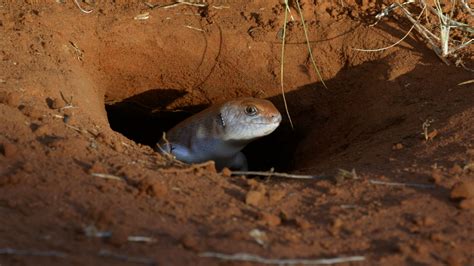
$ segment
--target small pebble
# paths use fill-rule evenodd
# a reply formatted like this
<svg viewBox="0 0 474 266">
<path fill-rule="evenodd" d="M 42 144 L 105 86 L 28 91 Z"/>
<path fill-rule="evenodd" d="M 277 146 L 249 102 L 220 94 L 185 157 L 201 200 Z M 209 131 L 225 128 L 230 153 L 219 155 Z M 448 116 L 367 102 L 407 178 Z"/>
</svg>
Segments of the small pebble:
<svg viewBox="0 0 474 266">
<path fill-rule="evenodd" d="M 163 183 L 156 178 L 150 177 L 144 179 L 140 182 L 138 187 L 141 192 L 144 192 L 151 196 L 159 198 L 161 198 L 167 195 L 168 191 L 167 185 Z"/>
<path fill-rule="evenodd" d="M 265 225 L 272 226 L 272 227 L 277 226 L 281 224 L 281 218 L 276 215 L 269 213 L 264 212 L 260 214 L 261 216 L 261 220 Z"/>
<path fill-rule="evenodd" d="M 446 258 L 446 264 L 449 266 L 462 266 L 463 264 L 458 256 L 455 256 L 451 255 Z"/>
<path fill-rule="evenodd" d="M 295 221 L 296 223 L 301 229 L 306 230 L 310 228 L 311 227 L 311 223 L 309 222 L 305 219 L 301 217 L 296 217 Z"/>
<path fill-rule="evenodd" d="M 438 184 L 442 181 L 443 177 L 443 173 L 441 169 L 437 168 L 434 168 L 431 173 L 431 178 L 434 183 Z"/>
<path fill-rule="evenodd" d="M 465 182 L 460 182 L 454 185 L 450 195 L 451 199 L 467 199 L 474 198 L 474 181 L 463 181 Z"/>
<path fill-rule="evenodd" d="M 6 143 L 0 144 L 0 150 L 3 154 L 5 157 L 10 158 L 14 157 L 17 154 L 18 150 L 17 146 L 8 142 L 4 142 Z"/>
<path fill-rule="evenodd" d="M 452 168 L 450 168 L 449 173 L 452 175 L 459 175 L 463 173 L 463 171 L 462 167 L 457 164 L 454 164 Z"/>
<path fill-rule="evenodd" d="M 189 234 L 185 234 L 181 239 L 181 244 L 187 249 L 194 251 L 198 251 L 199 249 L 199 242 L 198 238 L 194 237 L 194 236 Z"/>
<path fill-rule="evenodd" d="M 474 209 L 474 198 L 469 198 L 471 199 L 466 199 L 462 200 L 459 204 L 459 207 L 462 209 Z"/>
<path fill-rule="evenodd" d="M 392 146 L 392 150 L 400 150 L 404 148 L 403 144 L 399 143 L 397 143 Z"/>
<path fill-rule="evenodd" d="M 106 170 L 101 163 L 97 162 L 94 162 L 90 167 L 88 170 L 89 175 L 90 174 L 95 173 L 106 173 Z"/>
<path fill-rule="evenodd" d="M 282 199 L 286 196 L 286 194 L 285 190 L 281 189 L 282 190 L 277 189 L 275 190 L 271 190 L 268 192 L 269 196 L 269 203 L 274 204 L 272 203 L 276 203 Z"/>
<path fill-rule="evenodd" d="M 232 172 L 229 168 L 225 167 L 224 167 L 221 172 L 221 175 L 224 177 L 231 177 L 232 173 Z"/>
<path fill-rule="evenodd" d="M 257 207 L 260 205 L 264 198 L 265 194 L 265 192 L 252 190 L 253 191 L 250 191 L 246 194 L 245 203 L 249 205 L 251 205 Z"/>
<path fill-rule="evenodd" d="M 8 104 L 13 107 L 18 107 L 20 105 L 21 101 L 21 93 L 17 92 L 10 92 L 7 98 L 7 104 Z"/>
</svg>

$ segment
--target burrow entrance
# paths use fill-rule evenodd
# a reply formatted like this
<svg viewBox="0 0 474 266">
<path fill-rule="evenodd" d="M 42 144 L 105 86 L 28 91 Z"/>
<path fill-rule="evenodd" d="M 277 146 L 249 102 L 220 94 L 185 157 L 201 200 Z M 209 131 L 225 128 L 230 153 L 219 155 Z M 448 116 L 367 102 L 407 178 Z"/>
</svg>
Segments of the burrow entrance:
<svg viewBox="0 0 474 266">
<path fill-rule="evenodd" d="M 285 115 L 281 94 L 266 98 L 273 102 L 283 115 L 284 120 L 275 132 L 248 145 L 243 151 L 248 158 L 250 170 L 268 170 L 273 167 L 277 171 L 295 171 L 321 173 L 340 168 L 349 169 L 355 168 L 359 169 L 387 164 L 387 160 L 392 154 L 392 145 L 399 143 L 408 148 L 420 142 L 419 124 L 432 114 L 422 104 L 428 101 L 444 105 L 444 99 L 434 92 L 432 88 L 416 77 L 433 70 L 433 66 L 419 66 L 410 72 L 389 80 L 392 71 L 390 66 L 397 58 L 387 57 L 381 60 L 368 62 L 342 71 L 326 82 L 330 89 L 324 89 L 318 82 L 297 87 L 285 95 L 296 127 L 292 130 Z M 165 132 L 179 122 L 209 106 L 206 100 L 195 99 L 183 91 L 171 89 L 153 89 L 124 99 L 117 103 L 108 103 L 106 108 L 111 128 L 136 142 L 153 147 Z M 441 66 L 435 69 L 440 74 L 447 69 Z M 438 75 L 438 83 L 443 85 L 442 75 Z"/>
<path fill-rule="evenodd" d="M 106 110 L 111 128 L 137 143 L 155 148 L 156 143 L 161 139 L 162 134 L 183 120 L 201 111 L 210 106 L 210 104 L 200 104 L 187 106 L 176 108 L 169 108 L 167 105 L 172 101 L 162 96 L 167 93 L 169 97 L 180 97 L 178 92 L 170 90 L 152 90 L 126 99 L 118 103 L 106 104 Z M 289 171 L 294 168 L 293 155 L 296 149 L 300 131 L 291 129 L 287 121 L 283 121 L 279 128 L 269 135 L 259 139 L 249 144 L 243 151 L 248 160 L 250 170 L 259 170 L 264 171 L 274 168 L 275 171 Z"/>
</svg>

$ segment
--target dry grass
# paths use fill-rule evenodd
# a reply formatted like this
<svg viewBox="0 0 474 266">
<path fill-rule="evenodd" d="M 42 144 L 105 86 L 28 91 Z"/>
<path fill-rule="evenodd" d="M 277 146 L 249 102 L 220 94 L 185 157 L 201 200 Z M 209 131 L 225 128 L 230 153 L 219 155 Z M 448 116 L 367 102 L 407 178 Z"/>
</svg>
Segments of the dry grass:
<svg viewBox="0 0 474 266">
<path fill-rule="evenodd" d="M 288 15 L 291 15 L 288 0 L 284 0 L 285 7 L 284 26 L 283 24 L 282 39 L 281 61 L 280 70 L 280 78 L 281 90 L 284 104 L 286 113 L 293 130 L 294 127 L 288 107 L 285 94 L 284 85 L 284 67 L 285 49 L 286 29 L 288 21 Z M 296 6 L 301 19 L 301 21 L 303 28 L 309 56 L 313 67 L 317 75 L 323 86 L 327 89 L 327 87 L 321 75 L 321 73 L 315 62 L 311 47 L 310 42 L 308 35 L 308 31 L 302 11 L 300 5 L 299 0 L 295 0 Z M 295 19 L 291 16 L 293 21 Z"/>
<path fill-rule="evenodd" d="M 424 0 L 409 0 L 402 3 L 394 3 L 382 10 L 376 17 L 377 21 L 374 26 L 383 18 L 391 15 L 393 12 L 400 11 L 402 16 L 406 17 L 412 24 L 412 26 L 405 36 L 395 43 L 387 47 L 375 49 L 354 49 L 367 52 L 376 52 L 391 48 L 399 44 L 410 34 L 413 29 L 427 42 L 430 47 L 443 62 L 450 66 L 450 59 L 454 59 L 455 63 L 464 67 L 459 51 L 474 43 L 474 27 L 461 21 L 473 15 L 473 12 L 466 0 L 451 0 L 441 3 L 440 0 L 433 0 L 428 3 Z M 421 10 L 418 15 L 412 14 L 413 10 Z"/>
</svg>

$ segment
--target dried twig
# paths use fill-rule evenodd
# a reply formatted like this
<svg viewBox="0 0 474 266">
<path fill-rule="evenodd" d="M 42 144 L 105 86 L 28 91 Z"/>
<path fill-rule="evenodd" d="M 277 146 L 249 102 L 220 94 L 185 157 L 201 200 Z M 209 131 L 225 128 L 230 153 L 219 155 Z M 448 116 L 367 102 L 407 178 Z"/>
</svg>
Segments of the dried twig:
<svg viewBox="0 0 474 266">
<path fill-rule="evenodd" d="M 127 240 L 130 242 L 138 242 L 151 243 L 156 242 L 156 239 L 152 237 L 144 236 L 128 236 Z"/>
<path fill-rule="evenodd" d="M 73 0 L 76 5 L 80 10 L 82 12 L 88 14 L 94 11 L 92 10 L 94 9 L 88 10 L 86 10 L 81 7 L 78 1 L 79 0 Z"/>
<path fill-rule="evenodd" d="M 94 225 L 90 225 L 83 228 L 83 230 L 84 234 L 88 237 L 104 238 L 108 238 L 112 236 L 112 232 L 108 231 L 101 231 L 97 229 Z"/>
<path fill-rule="evenodd" d="M 342 181 L 346 179 L 360 179 L 360 178 L 357 174 L 355 169 L 354 168 L 350 171 L 348 171 L 344 169 L 340 168 L 337 173 L 335 177 L 336 181 Z"/>
<path fill-rule="evenodd" d="M 458 84 L 459 86 L 464 85 L 470 84 L 474 83 L 474 79 L 470 80 L 468 80 L 460 83 Z"/>
<path fill-rule="evenodd" d="M 227 254 L 220 253 L 214 252 L 206 252 L 199 254 L 202 257 L 206 257 L 217 258 L 222 260 L 233 261 L 240 261 L 253 262 L 265 264 L 280 265 L 328 265 L 340 263 L 348 262 L 365 261 L 365 256 L 357 256 L 343 257 L 320 259 L 279 259 L 267 258 L 261 257 L 257 255 L 245 253 Z"/>
<path fill-rule="evenodd" d="M 211 6 L 212 8 L 220 10 L 221 9 L 227 9 L 231 7 L 229 6 L 222 6 L 224 5 L 220 6 L 213 6 L 215 5 Z"/>
<path fill-rule="evenodd" d="M 435 188 L 435 185 L 427 184 L 409 183 L 388 182 L 385 181 L 375 180 L 369 180 L 370 183 L 376 185 L 396 186 L 412 187 L 421 188 L 426 188 L 428 189 Z"/>
<path fill-rule="evenodd" d="M 141 257 L 129 256 L 121 254 L 114 253 L 107 250 L 100 250 L 98 254 L 98 256 L 111 258 L 123 261 L 137 263 L 151 265 L 155 265 L 155 260 L 151 258 L 145 257 Z"/>
<path fill-rule="evenodd" d="M 166 173 L 175 172 L 189 172 L 195 170 L 195 169 L 203 166 L 207 166 L 212 163 L 215 163 L 213 162 L 207 162 L 200 164 L 191 165 L 190 167 L 186 167 L 189 166 L 189 165 L 178 160 L 176 158 L 171 152 L 172 148 L 171 144 L 166 137 L 166 132 L 163 132 L 162 139 L 164 143 L 163 148 L 158 141 L 156 145 L 157 148 L 159 153 L 166 159 L 170 161 L 174 164 L 178 166 L 183 167 L 183 169 L 163 169 L 159 171 Z"/>
<path fill-rule="evenodd" d="M 267 245 L 268 239 L 267 233 L 263 231 L 258 229 L 254 229 L 250 231 L 249 234 L 258 244 L 264 247 L 268 246 Z"/>
<path fill-rule="evenodd" d="M 456 62 L 457 67 L 459 65 L 465 69 L 465 70 L 470 72 L 474 72 L 474 69 L 472 68 L 467 67 L 463 62 L 461 58 L 459 58 Z"/>
<path fill-rule="evenodd" d="M 308 175 L 302 175 L 294 174 L 282 173 L 270 171 L 232 171 L 231 174 L 234 175 L 251 175 L 269 177 L 276 176 L 274 177 L 279 177 L 297 179 L 321 179 L 326 178 L 326 176 Z"/>
<path fill-rule="evenodd" d="M 467 0 L 461 0 L 461 2 L 463 6 L 471 16 L 474 16 L 474 13 L 471 8 L 470 8 L 468 3 Z"/>
<path fill-rule="evenodd" d="M 125 181 L 126 179 L 124 178 L 109 174 L 99 173 L 91 173 L 91 175 L 97 177 L 101 178 L 114 180 Z"/>
<path fill-rule="evenodd" d="M 173 161 L 177 161 L 175 156 L 171 153 L 172 148 L 171 145 L 166 136 L 166 132 L 163 132 L 162 137 L 163 142 L 164 140 L 164 146 L 166 147 L 162 147 L 159 142 L 156 145 L 157 148 L 160 154 L 164 156 L 166 158 Z"/>
<path fill-rule="evenodd" d="M 289 5 L 286 5 L 286 8 L 290 16 L 291 20 L 291 21 L 295 21 L 295 18 L 293 16 L 290 8 Z"/>
<path fill-rule="evenodd" d="M 446 65 L 450 65 L 449 61 L 443 56 L 442 52 L 437 45 L 436 46 L 435 39 L 439 41 L 439 37 L 438 37 L 432 33 L 412 17 L 412 14 L 404 7 L 400 5 L 399 5 L 407 18 L 413 25 L 414 26 L 416 31 L 424 37 L 431 47 L 432 49 L 435 53 Z"/>
<path fill-rule="evenodd" d="M 83 52 L 74 42 L 70 41 L 69 40 L 70 45 L 73 47 L 75 53 L 78 60 L 82 62 L 83 60 Z M 71 100 L 72 102 L 72 98 L 71 96 Z M 71 105 L 72 107 L 72 104 Z"/>
<path fill-rule="evenodd" d="M 73 105 L 72 100 L 73 102 L 73 96 L 71 96 L 68 100 L 65 96 L 62 91 L 60 91 L 60 95 L 62 99 L 65 103 L 66 104 L 62 107 L 57 109 L 60 111 L 67 109 L 76 108 L 78 108 L 77 107 Z M 72 46 L 78 49 L 73 42 L 70 42 Z"/>
<path fill-rule="evenodd" d="M 150 16 L 149 12 L 145 12 L 145 13 L 140 14 L 134 17 L 135 20 L 146 20 L 150 18 Z"/>
<path fill-rule="evenodd" d="M 353 50 L 365 52 L 374 52 L 383 51 L 394 47 L 401 43 L 406 37 L 408 37 L 411 32 L 414 28 L 416 26 L 412 25 L 411 27 L 405 35 L 400 39 L 396 42 L 391 45 L 382 48 L 374 49 L 366 49 L 352 48 Z M 378 19 L 373 25 L 370 26 L 375 26 L 380 20 L 382 17 L 388 15 L 389 11 L 391 11 L 393 8 L 398 7 L 396 4 L 392 4 L 386 9 L 385 9 L 375 17 Z M 424 6 L 417 18 L 416 21 L 420 21 L 419 20 L 421 16 L 424 12 L 426 8 L 425 6 Z M 407 2 L 403 4 L 406 4 L 411 2 Z"/>
<path fill-rule="evenodd" d="M 27 256 L 31 256 L 52 257 L 56 257 L 63 258 L 67 257 L 67 254 L 62 252 L 51 250 L 46 251 L 30 250 L 21 250 L 10 248 L 0 248 L 0 255 L 10 255 Z"/>
<path fill-rule="evenodd" d="M 422 125 L 423 133 L 425 139 L 427 142 L 430 138 L 429 134 L 430 135 L 428 131 L 431 125 L 434 121 L 433 119 L 428 119 L 424 121 Z"/>
<path fill-rule="evenodd" d="M 184 27 L 194 30 L 202 32 L 204 32 L 204 30 L 199 28 L 188 25 L 184 25 Z"/>
<path fill-rule="evenodd" d="M 152 9 L 157 8 L 161 8 L 166 9 L 175 7 L 181 5 L 186 5 L 200 7 L 206 7 L 209 5 L 206 3 L 196 3 L 190 2 L 183 0 L 179 0 L 168 4 L 152 4 L 147 2 L 143 3 L 148 6 L 148 7 Z"/>
<path fill-rule="evenodd" d="M 74 130 L 80 133 L 84 133 L 84 131 L 79 128 L 72 126 L 68 124 L 64 124 L 65 126 Z"/>
<path fill-rule="evenodd" d="M 72 105 L 73 96 L 72 96 L 68 99 L 66 98 L 62 91 L 59 91 L 60 95 L 64 102 L 68 105 Z"/>
<path fill-rule="evenodd" d="M 407 19 L 413 24 L 408 33 L 400 40 L 396 43 L 385 48 L 369 50 L 354 49 L 360 51 L 381 51 L 392 47 L 398 44 L 414 29 L 426 40 L 436 54 L 445 64 L 450 65 L 450 63 L 447 59 L 447 57 L 461 49 L 466 47 L 474 41 L 472 38 L 458 45 L 455 45 L 455 41 L 450 40 L 450 30 L 456 28 L 471 34 L 474 33 L 474 28 L 471 26 L 457 21 L 453 19 L 454 10 L 456 6 L 456 1 L 452 1 L 451 13 L 444 13 L 439 0 L 434 0 L 434 7 L 426 4 L 425 0 L 419 0 L 418 3 L 422 8 L 419 16 L 415 19 L 412 13 L 409 12 L 405 6 L 408 4 L 413 4 L 418 1 L 413 0 L 409 0 L 402 3 L 394 3 L 389 6 L 376 15 L 377 20 L 372 26 L 376 25 L 382 18 L 389 15 L 395 9 L 400 8 Z M 437 36 L 420 23 L 419 19 L 424 12 L 428 17 L 427 10 L 437 17 L 439 22 L 439 36 Z M 467 11 L 471 14 L 471 10 L 465 2 L 460 2 Z"/>
<path fill-rule="evenodd" d="M 314 58 L 308 35 L 308 31 L 305 22 L 302 10 L 301 9 L 299 2 L 299 0 L 294 1 L 296 2 L 297 8 L 301 18 L 301 21 L 306 41 L 309 57 L 313 67 L 317 75 L 323 86 L 327 89 L 328 89 L 321 74 L 319 69 L 316 64 Z"/>
<path fill-rule="evenodd" d="M 370 25 L 371 26 L 375 26 L 382 18 L 387 16 L 401 5 L 403 5 L 410 4 L 416 2 L 413 0 L 408 0 L 408 1 L 401 4 L 395 3 L 392 4 L 384 9 L 375 16 L 376 22 Z"/>
<path fill-rule="evenodd" d="M 380 48 L 374 49 L 370 49 L 352 48 L 352 49 L 356 51 L 367 52 L 377 52 L 386 50 L 394 47 L 401 43 L 407 37 L 408 37 L 412 30 L 413 30 L 414 26 L 412 26 L 404 36 L 396 42 L 388 46 Z"/>
<path fill-rule="evenodd" d="M 285 94 L 284 87 L 284 59 L 285 53 L 286 33 L 288 19 L 289 7 L 288 0 L 284 0 L 285 2 L 285 10 L 284 23 L 282 33 L 282 46 L 281 51 L 280 78 L 280 82 L 283 101 L 286 113 L 290 123 L 291 128 L 294 129 L 294 127 L 288 107 Z"/>
</svg>

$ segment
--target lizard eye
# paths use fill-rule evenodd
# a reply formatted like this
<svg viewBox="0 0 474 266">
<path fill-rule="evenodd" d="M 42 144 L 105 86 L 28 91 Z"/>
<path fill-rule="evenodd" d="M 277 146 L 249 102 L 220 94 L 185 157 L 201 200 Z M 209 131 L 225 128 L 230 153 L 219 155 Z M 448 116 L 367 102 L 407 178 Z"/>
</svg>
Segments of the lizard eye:
<svg viewBox="0 0 474 266">
<path fill-rule="evenodd" d="M 246 114 L 250 116 L 254 116 L 258 113 L 258 109 L 254 106 L 252 105 L 248 105 L 250 106 L 246 106 L 245 111 Z"/>
</svg>

